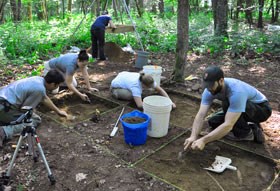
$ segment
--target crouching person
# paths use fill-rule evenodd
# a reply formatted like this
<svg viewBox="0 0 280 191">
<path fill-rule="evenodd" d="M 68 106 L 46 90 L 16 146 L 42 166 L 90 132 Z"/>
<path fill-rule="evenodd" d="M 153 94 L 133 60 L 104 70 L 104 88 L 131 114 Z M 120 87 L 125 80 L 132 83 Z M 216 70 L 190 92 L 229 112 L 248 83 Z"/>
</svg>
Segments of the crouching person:
<svg viewBox="0 0 280 191">
<path fill-rule="evenodd" d="M 51 91 L 57 88 L 60 83 L 64 82 L 64 78 L 62 74 L 55 70 L 50 70 L 45 77 L 39 77 L 39 76 L 22 79 L 14 82 L 0 89 L 0 149 L 3 145 L 3 142 L 12 138 L 13 135 L 21 132 L 24 127 L 24 124 L 11 125 L 10 123 L 16 120 L 25 112 L 21 110 L 22 107 L 27 106 L 32 107 L 34 110 L 38 104 L 42 101 L 49 109 L 53 110 L 59 115 L 69 118 L 66 112 L 61 110 L 56 107 L 47 95 L 46 91 L 48 90 Z M 32 117 L 33 124 L 36 128 L 41 122 L 41 118 L 33 112 Z"/>
<path fill-rule="evenodd" d="M 128 72 L 124 71 L 124 72 L 119 73 L 116 77 L 111 83 L 111 90 L 112 96 L 116 98 L 116 99 L 125 100 L 134 100 L 138 108 L 142 109 L 143 107 L 142 94 L 142 90 L 145 89 L 153 88 L 161 95 L 165 97 L 169 97 L 165 90 L 158 85 L 156 83 L 152 77 L 151 75 L 146 74 L 142 72 L 138 73 L 134 72 Z M 177 108 L 174 102 L 172 105 L 173 108 Z"/>
</svg>

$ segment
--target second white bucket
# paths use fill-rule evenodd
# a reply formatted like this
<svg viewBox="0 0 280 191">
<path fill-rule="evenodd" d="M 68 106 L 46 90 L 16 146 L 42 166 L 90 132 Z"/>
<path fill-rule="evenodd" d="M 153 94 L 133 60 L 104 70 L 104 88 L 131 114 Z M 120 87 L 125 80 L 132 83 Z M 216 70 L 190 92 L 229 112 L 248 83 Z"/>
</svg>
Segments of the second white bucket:
<svg viewBox="0 0 280 191">
<path fill-rule="evenodd" d="M 151 119 L 151 122 L 147 133 L 150 137 L 154 137 L 159 138 L 164 136 L 167 135 L 169 126 L 170 112 L 172 108 L 172 102 L 169 98 L 161 96 L 149 96 L 143 99 L 143 105 L 144 113 L 149 115 Z"/>
<path fill-rule="evenodd" d="M 152 76 L 154 80 L 157 84 L 159 87 L 160 85 L 161 74 L 162 72 L 162 68 L 161 66 L 153 65 L 145 65 L 147 66 L 143 66 L 143 72 L 146 74 L 148 74 Z"/>
</svg>

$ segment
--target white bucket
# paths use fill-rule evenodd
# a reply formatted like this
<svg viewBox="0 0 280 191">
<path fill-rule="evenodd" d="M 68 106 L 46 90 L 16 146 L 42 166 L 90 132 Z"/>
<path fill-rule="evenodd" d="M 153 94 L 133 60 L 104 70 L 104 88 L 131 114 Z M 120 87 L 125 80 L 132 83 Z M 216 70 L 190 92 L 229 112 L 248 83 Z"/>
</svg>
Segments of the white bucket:
<svg viewBox="0 0 280 191">
<path fill-rule="evenodd" d="M 147 114 L 151 118 L 151 122 L 148 128 L 147 134 L 151 137 L 155 137 L 158 138 L 167 135 L 169 126 L 170 112 L 172 108 L 172 102 L 169 98 L 161 96 L 149 96 L 143 99 L 143 105 L 144 113 Z"/>
<path fill-rule="evenodd" d="M 143 66 L 143 72 L 146 74 L 148 74 L 152 76 L 154 80 L 157 84 L 159 87 L 160 85 L 161 74 L 162 72 L 162 68 L 161 66 L 153 65 L 145 65 L 147 66 Z"/>
</svg>

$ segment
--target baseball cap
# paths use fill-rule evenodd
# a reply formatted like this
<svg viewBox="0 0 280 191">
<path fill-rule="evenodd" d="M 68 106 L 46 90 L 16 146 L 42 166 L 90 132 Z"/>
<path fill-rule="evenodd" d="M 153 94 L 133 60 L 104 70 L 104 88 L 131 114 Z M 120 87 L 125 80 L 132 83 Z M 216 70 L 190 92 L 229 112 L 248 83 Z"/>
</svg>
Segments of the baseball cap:
<svg viewBox="0 0 280 191">
<path fill-rule="evenodd" d="M 205 88 L 209 88 L 213 87 L 214 83 L 219 80 L 219 79 L 224 78 L 224 74 L 222 70 L 219 67 L 215 66 L 209 66 L 209 68 L 208 66 L 204 72 L 203 77 L 203 87 Z"/>
</svg>

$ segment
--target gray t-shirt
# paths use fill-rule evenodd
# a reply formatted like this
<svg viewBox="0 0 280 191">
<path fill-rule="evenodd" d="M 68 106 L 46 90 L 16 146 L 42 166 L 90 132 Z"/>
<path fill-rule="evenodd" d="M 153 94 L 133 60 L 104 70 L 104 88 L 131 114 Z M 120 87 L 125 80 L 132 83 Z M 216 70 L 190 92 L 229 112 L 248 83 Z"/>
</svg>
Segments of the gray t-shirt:
<svg viewBox="0 0 280 191">
<path fill-rule="evenodd" d="M 30 106 L 34 109 L 46 96 L 46 89 L 44 85 L 44 81 L 45 82 L 43 77 L 35 76 L 36 77 L 32 77 L 19 80 L 12 83 L 0 89 L 0 98 L 4 99 L 19 109 L 24 106 Z"/>
<path fill-rule="evenodd" d="M 78 54 L 74 53 L 70 53 L 63 55 L 57 58 L 54 58 L 49 61 L 49 65 L 51 69 L 56 69 L 67 75 L 68 75 L 72 76 L 78 68 L 77 59 L 78 61 Z"/>
<path fill-rule="evenodd" d="M 209 105 L 214 101 L 212 100 L 217 99 L 223 101 L 227 99 L 228 99 L 230 105 L 229 106 L 228 111 L 231 112 L 245 112 L 246 106 L 247 101 L 250 101 L 254 103 L 261 103 L 267 101 L 267 98 L 259 91 L 254 87 L 240 80 L 232 78 L 225 78 L 224 81 L 225 82 L 225 86 L 224 91 L 221 92 L 216 95 L 212 95 L 207 89 L 205 89 L 202 95 L 202 99 L 201 103 L 204 105 Z"/>
</svg>

